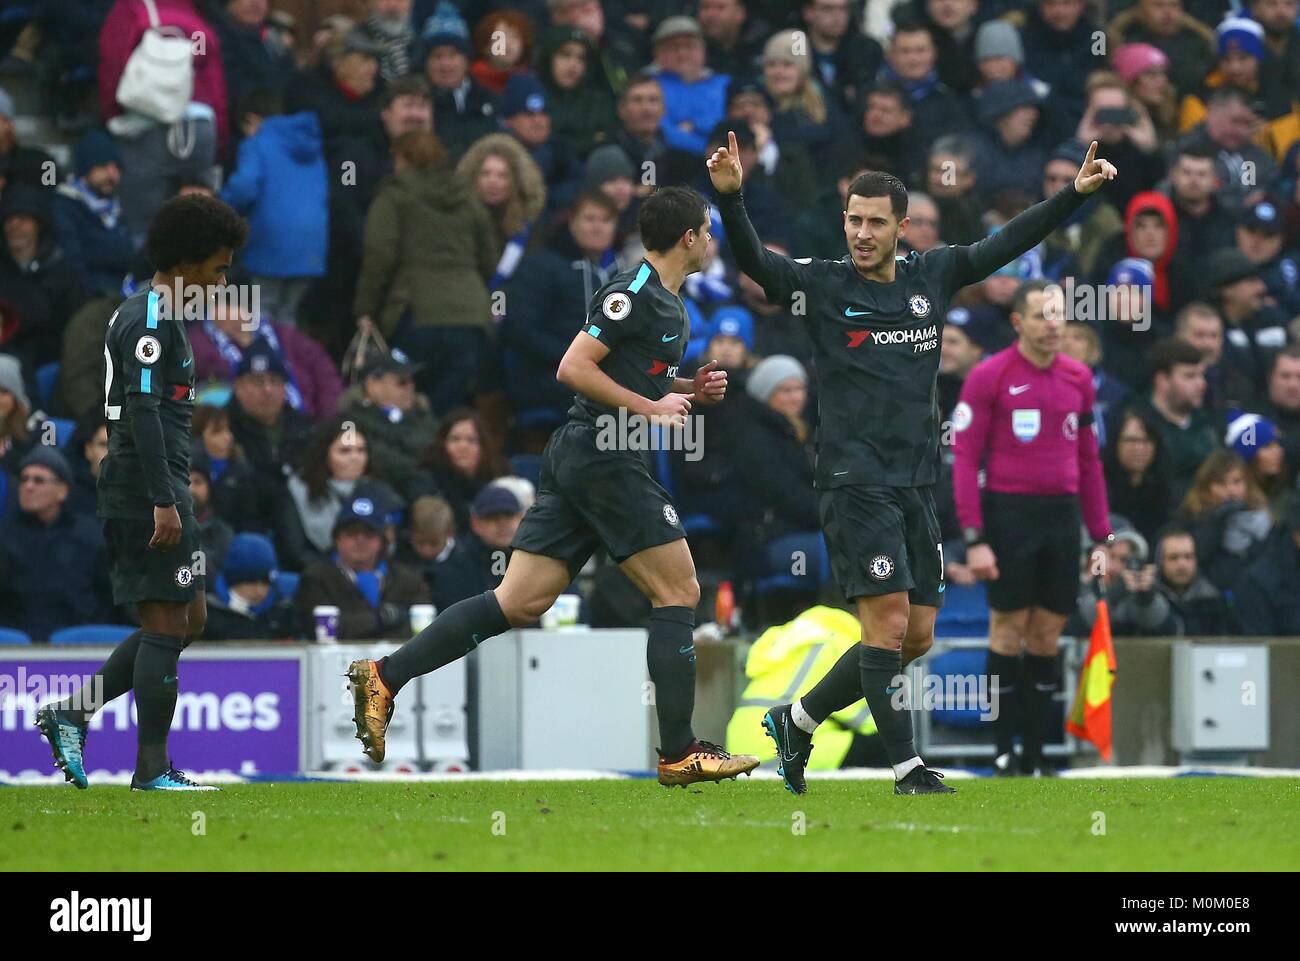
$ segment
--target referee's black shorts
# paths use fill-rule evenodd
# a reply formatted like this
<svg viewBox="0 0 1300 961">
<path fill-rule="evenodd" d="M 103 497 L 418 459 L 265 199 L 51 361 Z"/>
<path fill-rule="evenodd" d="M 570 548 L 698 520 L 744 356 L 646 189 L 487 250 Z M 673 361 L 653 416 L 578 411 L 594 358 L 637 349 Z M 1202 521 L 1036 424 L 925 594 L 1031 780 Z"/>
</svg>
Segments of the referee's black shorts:
<svg viewBox="0 0 1300 961">
<path fill-rule="evenodd" d="M 685 537 L 681 523 L 666 491 L 651 475 L 643 457 L 636 452 L 600 450 L 596 445 L 597 427 L 572 420 L 554 431 L 545 448 L 536 500 L 521 521 L 511 545 L 515 549 L 564 561 L 574 577 L 598 547 L 602 547 L 619 563 L 644 550 Z"/>
<path fill-rule="evenodd" d="M 104 531 L 114 602 L 120 604 L 153 601 L 188 603 L 199 592 L 204 590 L 206 566 L 198 523 L 192 515 L 182 515 L 182 535 L 178 543 L 168 548 L 148 548 L 154 532 L 153 518 L 109 518 L 104 521 Z"/>
<path fill-rule="evenodd" d="M 1073 495 L 1043 496 L 985 492 L 983 496 L 984 534 L 996 556 L 999 578 L 988 583 L 988 601 L 991 609 L 1006 612 L 1038 607 L 1067 616 L 1075 611 L 1080 581 L 1081 515 L 1078 499 Z"/>
<path fill-rule="evenodd" d="M 941 608 L 945 584 L 940 529 L 932 486 L 912 487 L 854 484 L 822 490 L 818 503 L 834 576 L 847 599 L 907 591 L 911 603 Z"/>
</svg>

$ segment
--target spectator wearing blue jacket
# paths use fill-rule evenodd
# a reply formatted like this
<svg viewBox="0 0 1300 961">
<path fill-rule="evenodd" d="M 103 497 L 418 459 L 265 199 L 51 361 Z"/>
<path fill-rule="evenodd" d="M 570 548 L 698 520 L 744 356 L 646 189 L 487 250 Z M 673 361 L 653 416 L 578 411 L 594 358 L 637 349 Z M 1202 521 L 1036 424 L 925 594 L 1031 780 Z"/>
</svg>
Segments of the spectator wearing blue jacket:
<svg viewBox="0 0 1300 961">
<path fill-rule="evenodd" d="M 295 324 L 298 305 L 312 280 L 325 274 L 329 219 L 327 173 L 321 128 L 315 113 L 308 111 L 281 116 L 279 96 L 265 89 L 249 95 L 239 109 L 246 138 L 240 145 L 236 167 L 220 197 L 248 218 L 251 226 L 248 243 L 240 253 L 241 264 L 259 286 L 262 315 L 282 323 Z"/>
<path fill-rule="evenodd" d="M 657 78 L 663 93 L 665 113 L 662 123 L 664 137 L 669 146 L 701 156 L 705 149 L 709 133 L 725 115 L 729 75 L 712 72 L 706 65 L 706 45 L 700 24 L 692 17 L 677 15 L 665 18 L 653 34 L 654 63 L 651 71 Z"/>
<path fill-rule="evenodd" d="M 597 189 L 579 195 L 567 223 L 558 226 L 545 247 L 525 256 L 507 284 L 507 311 L 500 330 L 507 395 L 517 415 L 522 436 L 537 430 L 542 444 L 550 430 L 562 423 L 574 393 L 556 381 L 555 371 L 586 316 L 591 300 L 618 268 L 612 248 L 616 233 L 618 214 L 616 203 Z"/>
<path fill-rule="evenodd" d="M 130 272 L 135 251 L 133 240 L 122 219 L 118 189 L 121 179 L 121 159 L 112 137 L 102 130 L 94 130 L 84 136 L 74 149 L 74 175 L 58 188 L 51 210 L 63 256 L 79 273 L 88 289 L 96 293 L 107 290 L 120 291 L 124 277 Z"/>
</svg>

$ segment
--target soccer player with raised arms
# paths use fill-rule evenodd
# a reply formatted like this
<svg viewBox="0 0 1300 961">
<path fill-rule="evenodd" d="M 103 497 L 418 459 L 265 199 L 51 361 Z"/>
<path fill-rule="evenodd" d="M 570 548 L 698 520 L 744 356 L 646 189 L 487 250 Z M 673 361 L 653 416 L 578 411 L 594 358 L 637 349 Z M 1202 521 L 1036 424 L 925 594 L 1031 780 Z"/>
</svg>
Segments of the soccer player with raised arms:
<svg viewBox="0 0 1300 961">
<path fill-rule="evenodd" d="M 680 425 L 694 403 L 717 403 L 724 395 L 728 381 L 713 361 L 702 366 L 691 380 L 676 376 L 691 331 L 679 291 L 686 277 L 702 268 L 710 239 L 710 217 L 705 199 L 692 190 L 670 186 L 650 195 L 640 209 L 638 221 L 646 255 L 639 264 L 618 274 L 592 298 L 586 319 L 560 363 L 556 378 L 577 392 L 567 422 L 553 433 L 545 449 L 537 499 L 519 525 L 503 582 L 494 590 L 453 604 L 399 650 L 379 661 L 359 660 L 348 667 L 358 735 L 368 756 L 381 762 L 394 698 L 407 682 L 468 654 L 483 642 L 512 628 L 534 624 L 569 584 L 597 547 L 603 547 L 652 603 L 646 661 L 654 688 L 660 735 L 659 783 L 669 786 L 733 778 L 758 766 L 756 756 L 729 755 L 716 745 L 696 739 L 692 729 L 695 686 L 694 617 L 700 594 L 693 562 L 679 518 L 664 489 L 651 477 L 641 452 L 630 444 L 606 443 L 604 425 L 643 418 Z"/>
<path fill-rule="evenodd" d="M 37 727 L 50 742 L 56 763 L 79 789 L 88 787 L 83 757 L 88 721 L 100 707 L 129 690 L 134 691 L 138 722 L 138 752 L 131 790 L 208 791 L 216 788 L 198 785 L 172 767 L 166 745 L 178 695 L 178 661 L 182 650 L 201 635 L 206 622 L 205 578 L 200 535 L 189 490 L 192 410 L 195 396 L 193 354 L 185 328 L 186 308 L 206 304 L 213 288 L 225 285 L 232 257 L 248 236 L 248 224 L 228 205 L 204 194 L 175 197 L 162 206 L 149 228 L 145 250 L 156 272 L 147 286 L 126 299 L 110 319 L 105 337 L 105 415 L 108 422 L 108 450 L 97 481 L 97 514 L 103 520 L 115 603 L 137 605 L 141 628 L 119 644 L 86 687 L 68 699 L 38 711 Z"/>
<path fill-rule="evenodd" d="M 846 597 L 856 601 L 863 639 L 802 699 L 772 708 L 762 722 L 777 744 L 781 775 L 794 794 L 806 791 L 804 774 L 816 726 L 832 713 L 865 696 L 893 767 L 897 794 L 951 793 L 916 753 L 901 669 L 929 648 L 944 586 L 941 538 L 933 494 L 937 473 L 940 424 L 935 391 L 943 323 L 951 297 L 1037 245 L 1117 171 L 1111 163 L 1097 158 L 1094 141 L 1074 181 L 1052 197 L 1024 211 L 991 236 L 971 246 L 947 246 L 898 258 L 896 244 L 907 228 L 907 191 L 899 179 L 882 172 L 864 172 L 849 187 L 843 221 L 848 255 L 840 260 L 791 259 L 764 249 L 744 210 L 739 152 L 734 134 L 706 160 L 727 236 L 741 270 L 762 285 L 771 303 L 791 304 L 806 316 L 818 375 L 819 421 L 815 483 L 834 574 Z"/>
</svg>

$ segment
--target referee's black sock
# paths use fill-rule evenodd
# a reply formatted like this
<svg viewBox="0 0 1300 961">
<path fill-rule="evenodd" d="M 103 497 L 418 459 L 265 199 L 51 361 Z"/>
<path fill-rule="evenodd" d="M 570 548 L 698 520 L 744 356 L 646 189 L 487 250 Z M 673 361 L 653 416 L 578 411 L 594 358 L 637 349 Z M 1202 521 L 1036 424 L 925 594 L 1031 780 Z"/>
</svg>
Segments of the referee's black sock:
<svg viewBox="0 0 1300 961">
<path fill-rule="evenodd" d="M 89 682 L 69 697 L 55 706 L 57 710 L 74 723 L 85 726 L 93 715 L 105 705 L 128 691 L 132 688 L 135 662 L 143 630 L 137 630 L 120 642 Z"/>
<path fill-rule="evenodd" d="M 395 652 L 379 662 L 380 677 L 394 695 L 413 678 L 427 674 L 470 653 L 483 641 L 505 632 L 510 626 L 493 592 L 488 592 L 457 602 L 438 615 L 434 621 Z"/>
<path fill-rule="evenodd" d="M 897 766 L 918 757 L 913 740 L 913 731 L 909 699 L 900 696 L 902 672 L 901 652 L 860 644 L 858 650 L 861 689 L 876 723 L 891 765 Z"/>
<path fill-rule="evenodd" d="M 1013 657 L 989 650 L 986 669 L 992 691 L 996 692 L 998 714 L 993 723 L 996 757 L 1012 753 L 1014 749 L 1014 739 L 1020 725 L 1020 703 L 1022 680 L 1021 657 Z"/>
<path fill-rule="evenodd" d="M 652 609 L 649 620 L 649 634 L 647 648 L 647 665 L 654 690 L 660 737 L 660 751 L 667 760 L 678 760 L 695 739 L 692 724 L 695 694 L 695 651 L 693 643 L 694 609 L 683 606 L 663 606 Z"/>
<path fill-rule="evenodd" d="M 177 699 L 177 664 L 184 642 L 182 638 L 142 631 L 134 665 L 133 684 L 138 720 L 138 748 L 135 778 L 140 781 L 150 780 L 164 774 L 170 767 L 167 749 L 167 741 Z"/>
<path fill-rule="evenodd" d="M 1026 653 L 1024 657 L 1024 696 L 1023 700 L 1025 715 L 1023 727 L 1024 735 L 1024 762 L 1027 767 L 1041 763 L 1043 758 L 1042 749 L 1050 733 L 1053 719 L 1053 699 L 1058 687 L 1056 655 L 1042 656 Z"/>
<path fill-rule="evenodd" d="M 850 647 L 814 687 L 798 699 L 806 714 L 819 724 L 836 712 L 847 707 L 863 697 L 859 648 L 856 644 Z"/>
</svg>

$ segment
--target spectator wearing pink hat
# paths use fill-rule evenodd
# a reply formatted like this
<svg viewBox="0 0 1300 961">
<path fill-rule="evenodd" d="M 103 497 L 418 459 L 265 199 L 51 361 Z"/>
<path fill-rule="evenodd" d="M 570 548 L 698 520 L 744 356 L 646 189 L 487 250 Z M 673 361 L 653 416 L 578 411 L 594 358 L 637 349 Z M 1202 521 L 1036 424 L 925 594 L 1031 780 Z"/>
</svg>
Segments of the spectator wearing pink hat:
<svg viewBox="0 0 1300 961">
<path fill-rule="evenodd" d="M 1151 118 L 1158 136 L 1162 141 L 1174 138 L 1178 131 L 1179 103 L 1168 73 L 1169 59 L 1158 47 L 1144 43 L 1130 43 L 1119 47 L 1112 56 L 1112 66 L 1127 86 L 1133 99 L 1141 103 Z"/>
</svg>

